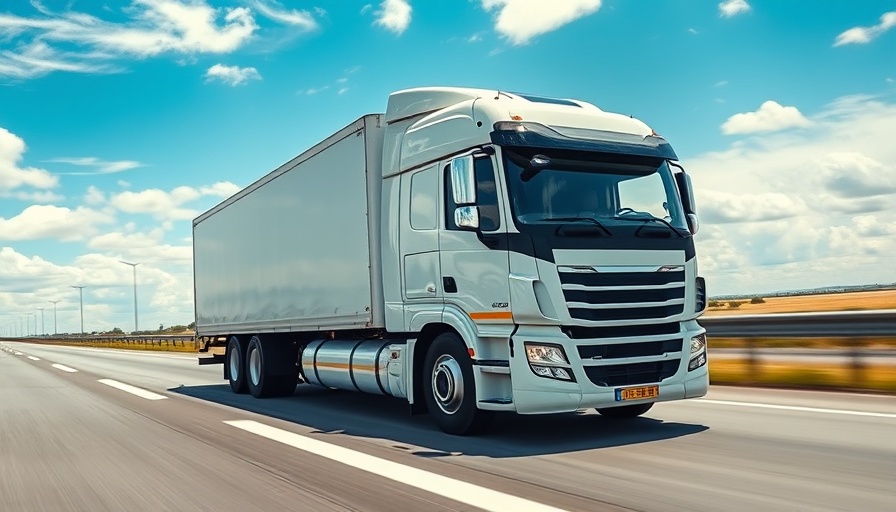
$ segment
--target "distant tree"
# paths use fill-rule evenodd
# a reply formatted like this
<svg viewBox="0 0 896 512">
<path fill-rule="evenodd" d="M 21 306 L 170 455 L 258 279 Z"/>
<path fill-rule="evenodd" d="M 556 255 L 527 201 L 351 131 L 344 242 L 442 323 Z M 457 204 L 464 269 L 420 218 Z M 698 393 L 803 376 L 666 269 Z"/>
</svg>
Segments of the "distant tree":
<svg viewBox="0 0 896 512">
<path fill-rule="evenodd" d="M 160 324 L 159 329 L 158 327 L 158 332 L 161 333 L 164 331 L 164 327 L 163 324 Z"/>
<path fill-rule="evenodd" d="M 742 303 L 740 302 L 734 301 L 732 301 L 728 303 L 729 308 L 736 308 L 740 307 Z"/>
<path fill-rule="evenodd" d="M 756 296 L 758 297 L 753 297 L 750 302 L 752 304 L 761 304 L 767 302 L 763 299 L 765 298 L 760 297 Z"/>
<path fill-rule="evenodd" d="M 190 330 L 195 330 L 196 325 L 194 320 L 194 322 L 192 322 L 187 325 L 187 329 Z"/>
<path fill-rule="evenodd" d="M 117 327 L 116 327 L 109 331 L 109 334 L 124 334 L 123 330 L 121 328 Z"/>
<path fill-rule="evenodd" d="M 721 307 L 725 304 L 723 302 L 711 300 L 711 301 L 708 302 L 708 306 L 711 308 L 717 307 Z"/>
</svg>

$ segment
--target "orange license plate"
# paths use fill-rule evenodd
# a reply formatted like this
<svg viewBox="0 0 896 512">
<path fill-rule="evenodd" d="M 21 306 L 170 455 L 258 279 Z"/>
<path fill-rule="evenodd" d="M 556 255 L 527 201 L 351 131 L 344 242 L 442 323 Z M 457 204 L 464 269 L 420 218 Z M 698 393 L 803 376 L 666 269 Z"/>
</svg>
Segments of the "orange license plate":
<svg viewBox="0 0 896 512">
<path fill-rule="evenodd" d="M 656 398 L 659 396 L 659 385 L 652 385 L 650 386 L 645 386 L 616 389 L 615 393 L 616 397 L 616 401 L 634 400 Z"/>
</svg>

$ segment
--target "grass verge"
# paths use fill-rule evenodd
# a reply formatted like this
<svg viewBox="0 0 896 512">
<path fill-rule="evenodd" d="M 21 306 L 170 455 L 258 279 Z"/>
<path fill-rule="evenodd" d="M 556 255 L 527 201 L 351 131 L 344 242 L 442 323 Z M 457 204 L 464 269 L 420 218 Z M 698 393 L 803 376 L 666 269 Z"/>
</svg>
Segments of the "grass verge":
<svg viewBox="0 0 896 512">
<path fill-rule="evenodd" d="M 81 347 L 107 348 L 128 350 L 174 352 L 199 353 L 192 342 L 183 343 L 178 341 L 174 346 L 172 342 L 138 343 L 134 342 L 130 343 L 124 342 L 96 342 L 90 341 L 80 342 L 46 341 L 38 341 L 36 343 Z"/>
<path fill-rule="evenodd" d="M 764 362 L 752 370 L 746 360 L 710 360 L 710 383 L 715 384 L 798 388 L 802 389 L 867 391 L 896 393 L 896 366 L 884 365 L 864 365 L 859 368 L 838 365 L 816 364 L 800 364 Z"/>
</svg>

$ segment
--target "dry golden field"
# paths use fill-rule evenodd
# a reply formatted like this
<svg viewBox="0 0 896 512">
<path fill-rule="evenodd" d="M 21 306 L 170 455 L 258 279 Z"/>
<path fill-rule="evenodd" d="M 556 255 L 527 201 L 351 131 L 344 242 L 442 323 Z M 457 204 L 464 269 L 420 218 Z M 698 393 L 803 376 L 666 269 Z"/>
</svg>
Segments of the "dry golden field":
<svg viewBox="0 0 896 512">
<path fill-rule="evenodd" d="M 839 293 L 785 297 L 764 297 L 765 303 L 751 304 L 749 299 L 740 299 L 734 302 L 741 302 L 740 306 L 733 308 L 729 306 L 729 301 L 724 301 L 722 307 L 712 307 L 707 309 L 706 316 L 734 314 L 756 314 L 860 310 L 891 309 L 896 309 L 896 290 L 882 290 L 878 291 Z"/>
</svg>

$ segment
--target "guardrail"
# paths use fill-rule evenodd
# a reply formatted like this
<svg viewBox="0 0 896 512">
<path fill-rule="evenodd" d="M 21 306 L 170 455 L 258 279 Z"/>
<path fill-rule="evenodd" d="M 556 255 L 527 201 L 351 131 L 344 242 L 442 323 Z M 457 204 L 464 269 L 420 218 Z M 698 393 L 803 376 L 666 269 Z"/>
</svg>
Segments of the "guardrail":
<svg viewBox="0 0 896 512">
<path fill-rule="evenodd" d="M 896 338 L 896 308 L 887 310 L 853 311 L 826 313 L 799 313 L 781 314 L 706 316 L 701 317 L 700 322 L 707 330 L 708 335 L 714 337 L 731 337 L 746 338 L 769 337 L 885 337 Z"/>
<path fill-rule="evenodd" d="M 44 336 L 31 336 L 23 338 L 13 338 L 20 340 L 32 342 L 54 342 L 110 344 L 119 343 L 138 346 L 193 347 L 195 351 L 199 349 L 199 339 L 193 335 L 58 335 Z"/>
</svg>

